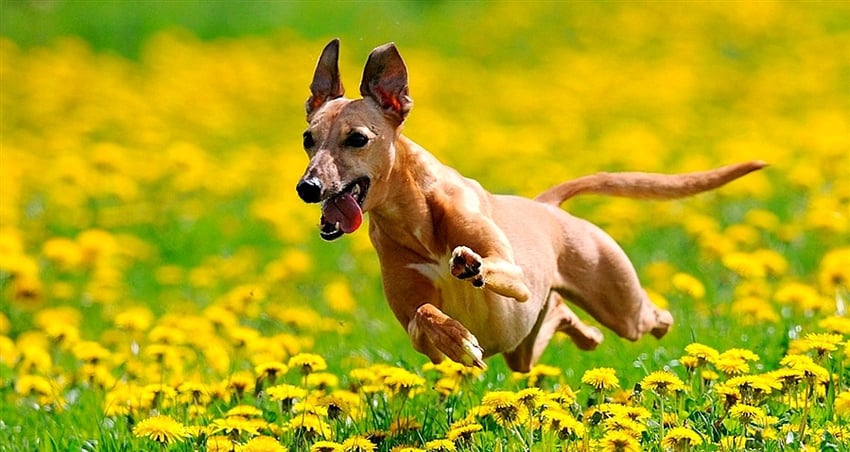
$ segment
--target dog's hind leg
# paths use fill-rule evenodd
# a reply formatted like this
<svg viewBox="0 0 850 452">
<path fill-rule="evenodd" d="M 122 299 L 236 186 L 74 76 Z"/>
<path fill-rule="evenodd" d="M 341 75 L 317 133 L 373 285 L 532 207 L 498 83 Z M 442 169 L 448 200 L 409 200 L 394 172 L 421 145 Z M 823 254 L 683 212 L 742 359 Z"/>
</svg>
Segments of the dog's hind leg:
<svg viewBox="0 0 850 452">
<path fill-rule="evenodd" d="M 635 341 L 648 332 L 658 338 L 665 335 L 673 323 L 673 317 L 669 312 L 654 305 L 641 286 L 635 269 L 625 253 L 615 241 L 598 227 L 586 221 L 572 217 L 568 225 L 571 234 L 562 251 L 559 261 L 559 272 L 563 281 L 555 289 L 566 298 L 575 303 L 601 323 L 621 336 Z"/>
<path fill-rule="evenodd" d="M 563 332 L 569 336 L 579 349 L 586 350 L 594 350 L 603 340 L 603 334 L 598 328 L 585 324 L 564 302 L 563 298 L 557 292 L 552 292 L 548 301 L 546 313 L 539 323 L 537 328 L 531 332 L 525 340 L 514 350 L 504 354 L 507 363 L 512 370 L 520 372 L 528 372 L 537 362 L 545 350 L 555 332 Z"/>
</svg>

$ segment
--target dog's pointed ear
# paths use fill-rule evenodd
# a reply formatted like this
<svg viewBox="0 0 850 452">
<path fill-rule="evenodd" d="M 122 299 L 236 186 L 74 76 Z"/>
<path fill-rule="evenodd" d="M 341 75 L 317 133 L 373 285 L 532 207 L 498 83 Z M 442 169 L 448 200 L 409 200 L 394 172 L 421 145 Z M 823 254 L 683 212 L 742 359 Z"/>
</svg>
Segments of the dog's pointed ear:
<svg viewBox="0 0 850 452">
<path fill-rule="evenodd" d="M 326 45 L 318 61 L 312 82 L 310 86 L 311 95 L 306 102 L 306 110 L 308 118 L 320 107 L 326 102 L 343 96 L 344 90 L 341 80 L 338 66 L 339 50 L 339 39 L 335 38 Z"/>
<path fill-rule="evenodd" d="M 386 116 L 402 123 L 413 106 L 413 102 L 409 95 L 407 69 L 394 43 L 388 43 L 373 50 L 369 57 L 365 67 L 360 89 L 361 95 L 365 98 L 371 98 L 382 108 Z"/>
</svg>

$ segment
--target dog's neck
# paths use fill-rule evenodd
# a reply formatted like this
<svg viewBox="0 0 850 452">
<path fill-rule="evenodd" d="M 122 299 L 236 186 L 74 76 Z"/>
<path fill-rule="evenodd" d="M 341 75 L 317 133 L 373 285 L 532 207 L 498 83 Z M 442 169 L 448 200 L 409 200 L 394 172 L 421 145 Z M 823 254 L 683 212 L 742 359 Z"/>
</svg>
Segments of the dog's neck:
<svg viewBox="0 0 850 452">
<path fill-rule="evenodd" d="M 374 208 L 369 210 L 371 239 L 380 254 L 381 248 L 380 242 L 385 244 L 388 239 L 423 257 L 432 258 L 442 252 L 439 248 L 438 239 L 434 233 L 434 197 L 441 173 L 445 171 L 445 166 L 432 155 L 417 144 L 402 134 L 395 142 L 395 161 L 386 181 L 382 185 L 388 189 L 383 193 L 375 193 L 382 198 Z"/>
</svg>

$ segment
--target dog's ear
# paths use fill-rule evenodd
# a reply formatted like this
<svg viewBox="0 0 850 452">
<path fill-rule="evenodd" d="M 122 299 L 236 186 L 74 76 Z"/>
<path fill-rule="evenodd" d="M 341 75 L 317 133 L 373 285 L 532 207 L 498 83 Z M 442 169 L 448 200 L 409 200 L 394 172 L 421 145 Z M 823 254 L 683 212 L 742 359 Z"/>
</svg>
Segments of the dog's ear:
<svg viewBox="0 0 850 452">
<path fill-rule="evenodd" d="M 364 98 L 368 97 L 373 99 L 383 110 L 386 116 L 393 119 L 398 123 L 402 123 L 413 106 L 413 102 L 409 95 L 407 69 L 394 43 L 388 43 L 373 50 L 369 57 L 365 67 L 360 89 L 361 94 Z"/>
<path fill-rule="evenodd" d="M 338 65 L 339 49 L 339 39 L 335 38 L 326 45 L 318 61 L 312 82 L 310 86 L 311 95 L 306 102 L 306 110 L 308 117 L 326 102 L 343 96 L 344 90 L 340 77 Z"/>
</svg>

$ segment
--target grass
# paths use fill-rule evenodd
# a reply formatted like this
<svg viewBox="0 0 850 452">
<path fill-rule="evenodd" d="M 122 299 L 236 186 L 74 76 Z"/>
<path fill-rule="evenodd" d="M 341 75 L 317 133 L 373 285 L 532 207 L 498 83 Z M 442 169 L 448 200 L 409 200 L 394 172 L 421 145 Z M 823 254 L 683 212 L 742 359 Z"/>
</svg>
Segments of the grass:
<svg viewBox="0 0 850 452">
<path fill-rule="evenodd" d="M 330 440 L 328 450 L 630 450 L 811 450 L 845 450 L 850 436 L 846 305 L 850 263 L 849 63 L 835 49 L 850 49 L 850 9 L 842 4 L 650 4 L 380 3 L 84 2 L 30 3 L 3 1 L 0 28 L 0 436 L 1 450 L 308 450 Z M 344 83 L 352 93 L 368 50 L 394 39 L 408 63 L 415 106 L 405 133 L 491 190 L 532 196 L 559 181 L 597 171 L 635 170 L 680 172 L 758 157 L 772 166 L 708 195 L 667 203 L 588 197 L 570 201 L 567 210 L 601 225 L 624 246 L 651 295 L 671 308 L 677 325 L 665 339 L 627 342 L 609 332 L 597 352 L 578 352 L 566 337 L 557 336 L 531 375 L 512 375 L 498 356 L 482 374 L 450 366 L 432 367 L 412 347 L 383 300 L 378 263 L 364 230 L 329 244 L 317 238 L 318 209 L 300 202 L 292 189 L 307 160 L 300 148 L 304 101 L 317 54 L 330 36 L 342 36 Z M 587 383 L 604 368 L 612 368 L 619 385 Z M 304 368 L 298 360 L 322 360 L 327 367 Z M 709 348 L 706 357 L 694 350 L 695 343 Z M 657 378 L 678 389 L 665 392 Z M 284 390 L 304 391 L 290 400 Z"/>
</svg>

